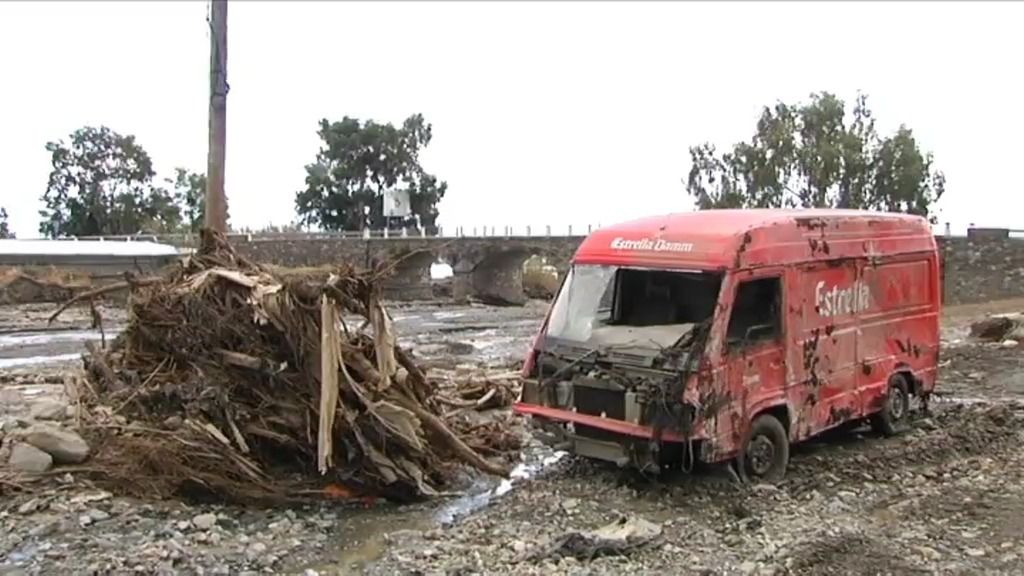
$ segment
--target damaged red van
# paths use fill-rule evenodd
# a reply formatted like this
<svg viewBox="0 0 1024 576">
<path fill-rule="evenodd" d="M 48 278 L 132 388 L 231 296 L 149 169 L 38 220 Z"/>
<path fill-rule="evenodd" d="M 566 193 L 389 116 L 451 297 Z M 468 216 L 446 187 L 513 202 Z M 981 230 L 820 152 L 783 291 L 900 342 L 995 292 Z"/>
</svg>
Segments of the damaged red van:
<svg viewBox="0 0 1024 576">
<path fill-rule="evenodd" d="M 935 385 L 939 351 L 940 278 L 938 248 L 927 220 L 917 216 L 844 210 L 710 210 L 642 219 L 601 229 L 584 239 L 523 365 L 524 387 L 514 409 L 556 432 L 575 454 L 655 471 L 670 465 L 689 470 L 695 462 L 733 462 L 743 478 L 774 482 L 785 475 L 790 445 L 841 425 L 870 421 L 879 432 L 890 436 L 906 425 L 913 398 L 925 406 Z"/>
</svg>

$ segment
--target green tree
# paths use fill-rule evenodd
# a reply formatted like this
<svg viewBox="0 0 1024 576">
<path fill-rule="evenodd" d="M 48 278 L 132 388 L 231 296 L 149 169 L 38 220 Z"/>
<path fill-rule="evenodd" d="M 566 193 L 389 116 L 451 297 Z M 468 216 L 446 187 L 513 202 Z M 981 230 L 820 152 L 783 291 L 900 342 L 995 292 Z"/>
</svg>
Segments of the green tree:
<svg viewBox="0 0 1024 576">
<path fill-rule="evenodd" d="M 736 143 L 730 150 L 719 153 L 713 145 L 706 143 L 690 148 L 691 168 L 686 183 L 687 190 L 695 199 L 699 209 L 722 208 L 783 208 L 834 207 L 904 212 L 929 217 L 934 223 L 933 206 L 945 191 L 944 173 L 934 169 L 932 155 L 921 151 L 910 129 L 902 124 L 893 136 L 879 136 L 865 95 L 859 94 L 848 116 L 845 102 L 827 91 L 810 95 L 810 102 L 792 104 L 780 103 L 763 109 L 750 142 Z"/>
<path fill-rule="evenodd" d="M 432 128 L 419 113 L 406 119 L 400 127 L 346 117 L 336 123 L 321 119 L 319 133 L 322 145 L 315 162 L 306 166 L 306 188 L 296 194 L 296 209 L 302 224 L 319 226 L 329 230 L 361 230 L 366 228 L 401 227 L 414 225 L 416 216 L 423 227 L 434 227 L 438 214 L 437 205 L 446 192 L 447 184 L 425 171 L 420 164 L 418 153 L 431 142 Z M 400 221 L 385 222 L 383 211 L 383 194 L 389 190 L 407 191 L 413 217 Z"/>
<path fill-rule="evenodd" d="M 201 229 L 204 223 L 205 215 L 205 199 L 207 180 L 205 173 L 194 173 L 178 166 L 175 170 L 175 178 L 165 180 L 172 188 L 172 197 L 181 209 L 181 226 L 185 231 L 195 233 Z"/>
<path fill-rule="evenodd" d="M 69 145 L 62 141 L 47 143 L 46 148 L 51 154 L 52 169 L 49 176 L 47 188 L 42 199 L 46 208 L 39 213 L 43 218 L 39 231 L 49 237 L 115 234 L 133 234 L 141 232 L 162 232 L 176 229 L 180 222 L 180 209 L 167 190 L 153 186 L 154 172 L 150 155 L 129 135 L 122 135 L 104 126 L 96 127 L 87 126 L 72 132 Z"/>
<path fill-rule="evenodd" d="M 5 208 L 0 207 L 0 239 L 12 239 L 16 236 L 10 231 L 8 223 L 8 215 Z"/>
</svg>

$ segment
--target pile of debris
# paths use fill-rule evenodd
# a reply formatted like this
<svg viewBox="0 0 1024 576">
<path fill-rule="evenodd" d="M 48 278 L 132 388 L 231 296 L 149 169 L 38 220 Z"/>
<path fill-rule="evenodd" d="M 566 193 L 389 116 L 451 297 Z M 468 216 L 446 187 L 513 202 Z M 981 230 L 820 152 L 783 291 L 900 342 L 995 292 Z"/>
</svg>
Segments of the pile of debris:
<svg viewBox="0 0 1024 576">
<path fill-rule="evenodd" d="M 329 275 L 290 275 L 253 263 L 235 253 L 220 234 L 204 230 L 200 250 L 164 277 L 130 280 L 129 325 L 106 349 L 94 347 L 86 358 L 86 376 L 73 391 L 81 408 L 83 430 L 96 452 L 83 470 L 109 489 L 149 496 L 213 496 L 235 502 L 281 502 L 341 493 L 406 501 L 437 495 L 449 485 L 457 470 L 465 463 L 491 475 L 506 476 L 518 454 L 518 441 L 498 423 L 465 419 L 466 411 L 511 401 L 507 387 L 456 389 L 445 398 L 407 352 L 398 346 L 389 315 L 381 302 L 380 279 L 387 271 L 361 272 L 346 266 Z"/>
<path fill-rule="evenodd" d="M 980 340 L 1003 343 L 1004 346 L 1016 346 L 1024 341 L 1024 313 L 1011 313 L 1007 314 L 994 315 L 972 324 L 970 328 L 970 337 Z"/>
<path fill-rule="evenodd" d="M 72 297 L 76 290 L 87 288 L 90 282 L 88 277 L 78 276 L 49 269 L 43 269 L 4 267 L 0 269 L 0 305 L 8 305 L 51 302 L 60 302 Z"/>
</svg>

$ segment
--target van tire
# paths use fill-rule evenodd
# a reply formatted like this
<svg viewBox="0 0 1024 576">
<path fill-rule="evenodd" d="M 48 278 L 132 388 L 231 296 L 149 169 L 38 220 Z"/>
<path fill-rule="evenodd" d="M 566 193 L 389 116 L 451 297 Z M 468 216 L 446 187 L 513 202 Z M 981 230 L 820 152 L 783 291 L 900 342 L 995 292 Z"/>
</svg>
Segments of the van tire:
<svg viewBox="0 0 1024 576">
<path fill-rule="evenodd" d="M 871 418 L 872 428 L 877 432 L 887 437 L 893 436 L 903 431 L 909 418 L 910 404 L 910 395 L 906 377 L 902 374 L 894 374 L 889 381 L 889 386 L 883 401 L 883 408 Z"/>
<path fill-rule="evenodd" d="M 737 462 L 742 478 L 754 482 L 767 482 L 772 483 L 780 481 L 785 475 L 789 457 L 789 444 L 788 435 L 782 423 L 774 416 L 770 414 L 761 414 L 753 421 L 749 438 Z"/>
</svg>

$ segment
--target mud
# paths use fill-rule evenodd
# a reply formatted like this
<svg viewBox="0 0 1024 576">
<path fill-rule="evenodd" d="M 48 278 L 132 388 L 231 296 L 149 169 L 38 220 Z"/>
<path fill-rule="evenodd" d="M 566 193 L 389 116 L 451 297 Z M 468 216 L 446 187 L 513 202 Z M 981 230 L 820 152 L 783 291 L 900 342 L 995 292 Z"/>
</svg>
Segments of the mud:
<svg viewBox="0 0 1024 576">
<path fill-rule="evenodd" d="M 254 510 L 101 497 L 95 500 L 70 475 L 65 489 L 45 496 L 14 494 L 0 505 L 0 573 L 89 573 L 478 574 L 1013 574 L 1024 572 L 1024 349 L 967 341 L 967 325 L 986 313 L 1023 310 L 1022 301 L 949 309 L 944 319 L 940 379 L 930 415 L 918 417 L 909 432 L 885 439 L 864 430 L 836 433 L 794 447 L 788 479 L 779 486 L 737 486 L 723 470 L 711 469 L 654 479 L 553 452 L 534 441 L 527 450 L 528 468 L 506 485 L 472 481 L 464 494 L 433 503 L 402 507 L 341 501 L 291 510 Z M 400 334 L 421 359 L 447 369 L 475 370 L 516 367 L 545 309 L 538 303 L 523 309 L 418 305 L 392 308 Z M 598 528 L 623 513 L 635 514 L 662 527 L 661 541 L 622 558 L 525 560 L 570 531 Z M 0 369 L 0 387 L 26 401 L 55 392 L 72 362 Z M 0 340 L 0 358 L 57 356 L 76 346 L 75 335 L 51 342 Z M 40 309 L 20 307 L 0 310 L 6 325 L 38 330 Z M 63 323 L 69 334 L 89 327 L 87 311 Z M 117 330 L 117 310 L 104 311 L 108 332 Z M 202 514 L 215 514 L 216 522 L 207 530 L 197 521 Z"/>
</svg>

